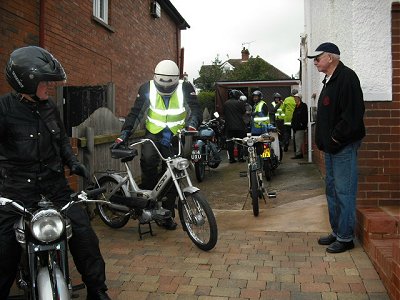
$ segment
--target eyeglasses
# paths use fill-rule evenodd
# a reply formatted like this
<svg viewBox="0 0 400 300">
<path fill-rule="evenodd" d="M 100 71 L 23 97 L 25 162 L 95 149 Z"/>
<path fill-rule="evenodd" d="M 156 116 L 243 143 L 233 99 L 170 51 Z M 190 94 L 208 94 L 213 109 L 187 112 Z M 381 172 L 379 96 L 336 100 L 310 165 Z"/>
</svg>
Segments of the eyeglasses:
<svg viewBox="0 0 400 300">
<path fill-rule="evenodd" d="M 325 55 L 323 54 L 327 54 L 325 52 L 321 54 L 314 58 L 315 63 L 316 62 L 320 62 L 321 58 Z"/>
</svg>

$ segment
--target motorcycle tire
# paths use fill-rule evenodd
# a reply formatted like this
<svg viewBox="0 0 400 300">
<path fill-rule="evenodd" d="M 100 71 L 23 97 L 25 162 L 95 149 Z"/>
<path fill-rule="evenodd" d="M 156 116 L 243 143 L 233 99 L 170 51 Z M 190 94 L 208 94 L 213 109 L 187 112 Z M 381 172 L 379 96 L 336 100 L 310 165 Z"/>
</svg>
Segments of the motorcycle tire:
<svg viewBox="0 0 400 300">
<path fill-rule="evenodd" d="M 271 161 L 269 160 L 265 161 L 264 160 L 263 166 L 265 177 L 267 181 L 270 181 L 272 178 L 272 170 Z"/>
<path fill-rule="evenodd" d="M 255 170 L 251 170 L 253 171 L 250 171 L 250 179 L 249 177 L 250 183 L 250 193 L 252 201 L 252 207 L 254 216 L 256 216 L 256 218 L 259 214 L 259 184 L 257 174 Z"/>
<path fill-rule="evenodd" d="M 198 192 L 185 193 L 185 204 L 178 200 L 178 211 L 183 229 L 195 245 L 200 249 L 204 251 L 208 251 L 214 248 L 217 242 L 218 236 L 218 232 L 216 220 L 213 212 L 209 204 L 204 195 L 197 191 Z"/>
<path fill-rule="evenodd" d="M 71 299 L 67 284 L 64 277 L 61 271 L 58 266 L 55 266 L 53 275 L 52 272 L 48 267 L 44 267 L 39 270 L 37 276 L 37 294 L 39 300 L 51 300 L 49 299 L 58 300 L 67 300 Z"/>
<path fill-rule="evenodd" d="M 195 172 L 196 178 L 198 182 L 202 182 L 204 180 L 205 174 L 205 166 L 203 157 L 196 162 L 195 163 Z"/>
<path fill-rule="evenodd" d="M 209 162 L 208 165 L 209 167 L 214 169 L 218 167 L 220 163 L 221 162 Z"/>
<path fill-rule="evenodd" d="M 96 206 L 99 213 L 100 219 L 107 225 L 112 228 L 117 228 L 115 229 L 121 228 L 127 224 L 130 218 L 131 217 L 125 213 L 127 212 L 122 212 L 115 209 L 111 207 L 106 204 L 96 203 Z M 109 176 L 104 176 L 99 179 L 99 187 L 105 187 L 106 191 L 102 194 L 105 199 L 103 200 L 109 200 L 110 194 L 115 187 L 118 184 L 117 180 Z M 121 188 L 114 194 L 121 196 L 129 197 L 130 196 L 125 194 L 123 189 Z"/>
</svg>

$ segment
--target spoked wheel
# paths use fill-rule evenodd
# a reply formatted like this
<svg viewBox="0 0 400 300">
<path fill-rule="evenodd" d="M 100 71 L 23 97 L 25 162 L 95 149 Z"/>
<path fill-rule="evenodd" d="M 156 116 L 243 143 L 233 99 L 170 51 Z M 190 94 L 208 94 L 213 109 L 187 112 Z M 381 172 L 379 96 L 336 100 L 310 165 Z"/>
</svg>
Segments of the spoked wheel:
<svg viewBox="0 0 400 300">
<path fill-rule="evenodd" d="M 112 228 L 121 228 L 126 225 L 130 218 L 126 213 L 113 208 L 106 204 L 97 203 L 96 205 L 101 219 L 105 224 Z M 117 180 L 111 177 L 106 176 L 99 179 L 99 183 L 100 187 L 105 187 L 105 192 L 101 194 L 106 198 L 104 200 L 110 201 L 109 200 L 111 193 L 118 183 Z M 119 188 L 114 194 L 120 196 L 129 196 L 125 195 L 123 189 Z"/>
<path fill-rule="evenodd" d="M 195 170 L 196 178 L 198 182 L 202 182 L 204 180 L 205 174 L 205 165 L 203 157 L 196 162 L 195 163 Z"/>
<path fill-rule="evenodd" d="M 252 200 L 252 205 L 254 217 L 259 215 L 259 187 L 257 174 L 255 170 L 250 172 L 250 192 Z"/>
<path fill-rule="evenodd" d="M 202 250 L 207 251 L 213 249 L 217 243 L 218 233 L 216 220 L 212 210 L 208 202 L 204 196 L 198 192 L 193 193 L 185 193 L 186 202 L 184 205 L 182 201 L 178 201 L 178 210 L 180 219 L 183 227 L 194 244 Z"/>
</svg>

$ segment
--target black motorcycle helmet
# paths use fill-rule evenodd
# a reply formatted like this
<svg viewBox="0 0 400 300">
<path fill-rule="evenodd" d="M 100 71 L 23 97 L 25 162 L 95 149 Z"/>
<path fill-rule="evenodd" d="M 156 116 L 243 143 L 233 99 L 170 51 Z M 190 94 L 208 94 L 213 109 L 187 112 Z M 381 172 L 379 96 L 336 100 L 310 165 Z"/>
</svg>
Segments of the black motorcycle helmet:
<svg viewBox="0 0 400 300">
<path fill-rule="evenodd" d="M 66 80 L 66 74 L 63 68 L 56 58 L 45 49 L 35 46 L 28 46 L 14 50 L 11 54 L 5 70 L 7 80 L 10 85 L 16 92 L 31 95 L 35 95 L 39 82 L 44 81 L 62 81 Z"/>
<path fill-rule="evenodd" d="M 257 90 L 253 92 L 252 95 L 253 100 L 255 96 L 258 96 L 260 101 L 263 97 L 263 95 L 261 91 Z"/>
<path fill-rule="evenodd" d="M 282 98 L 281 94 L 280 94 L 276 92 L 276 93 L 273 94 L 273 98 L 278 98 L 282 99 Z"/>
<path fill-rule="evenodd" d="M 232 89 L 231 91 L 230 89 L 228 95 L 229 99 L 233 98 L 237 100 L 239 100 L 240 96 L 244 95 L 243 94 L 240 90 Z"/>
</svg>

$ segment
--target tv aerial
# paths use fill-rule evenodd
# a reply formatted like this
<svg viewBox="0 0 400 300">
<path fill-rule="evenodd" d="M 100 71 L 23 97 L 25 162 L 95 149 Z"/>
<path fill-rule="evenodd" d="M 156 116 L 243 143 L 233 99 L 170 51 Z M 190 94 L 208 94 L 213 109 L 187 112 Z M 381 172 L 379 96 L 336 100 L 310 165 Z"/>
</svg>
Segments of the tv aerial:
<svg viewBox="0 0 400 300">
<path fill-rule="evenodd" d="M 247 49 L 249 47 L 251 43 L 255 42 L 255 40 L 248 42 L 243 42 L 242 45 L 243 46 L 247 45 Z"/>
</svg>

